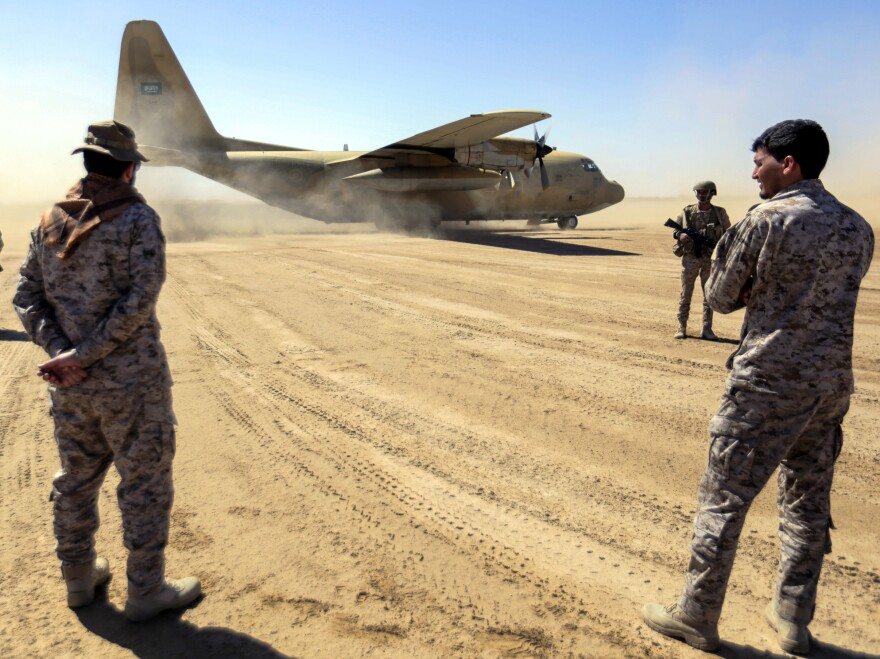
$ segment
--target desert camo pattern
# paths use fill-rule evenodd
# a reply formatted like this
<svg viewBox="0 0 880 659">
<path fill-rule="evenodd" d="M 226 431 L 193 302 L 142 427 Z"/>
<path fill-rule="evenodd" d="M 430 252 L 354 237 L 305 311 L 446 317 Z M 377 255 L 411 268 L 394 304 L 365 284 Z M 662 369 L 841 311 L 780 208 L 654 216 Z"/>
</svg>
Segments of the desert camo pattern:
<svg viewBox="0 0 880 659">
<path fill-rule="evenodd" d="M 719 409 L 709 425 L 711 441 L 707 466 L 700 486 L 698 507 L 691 544 L 691 556 L 684 590 L 678 605 L 690 616 L 704 623 L 718 622 L 746 511 L 779 465 L 778 483 L 779 535 L 782 545 L 777 587 L 777 611 L 783 618 L 806 624 L 812 619 L 818 582 L 825 552 L 830 550 L 830 494 L 835 460 L 842 445 L 841 423 L 849 407 L 849 393 L 809 398 L 780 396 L 763 392 L 732 388 L 724 393 Z"/>
<path fill-rule="evenodd" d="M 109 395 L 50 389 L 51 407 L 61 464 L 53 482 L 54 530 L 57 543 L 56 552 L 64 567 L 81 565 L 95 559 L 94 536 L 99 526 L 98 495 L 109 467 L 114 464 L 120 477 L 117 495 L 123 526 L 123 542 L 128 552 L 127 573 L 130 596 L 145 597 L 154 594 L 162 588 L 164 571 L 164 551 L 167 544 L 170 512 L 173 499 L 172 462 L 175 451 L 175 436 L 170 391 L 166 386 L 131 389 L 124 395 L 115 392 Z"/>
<path fill-rule="evenodd" d="M 796 183 L 753 209 L 721 239 L 715 251 L 713 267 L 705 291 L 711 307 L 724 314 L 741 307 L 740 293 L 751 279 L 753 283 L 742 329 L 742 341 L 730 361 L 729 386 L 779 392 L 796 389 L 811 393 L 853 392 L 852 361 L 853 323 L 860 283 L 868 270 L 873 255 L 874 237 L 870 225 L 856 212 L 837 201 L 816 178 Z"/>
<path fill-rule="evenodd" d="M 52 357 L 72 348 L 89 375 L 79 384 L 65 389 L 50 387 L 51 406 L 61 466 L 53 482 L 54 522 L 58 556 L 64 568 L 85 564 L 95 559 L 94 536 L 99 524 L 97 498 L 109 465 L 115 464 L 121 479 L 117 494 L 122 515 L 124 544 L 129 551 L 127 570 L 130 596 L 148 596 L 161 589 L 173 491 L 171 466 L 175 448 L 174 417 L 171 404 L 171 379 L 155 309 L 165 275 L 165 242 L 158 215 L 145 203 L 135 203 L 113 220 L 96 225 L 78 248 L 63 259 L 58 257 L 59 245 L 51 245 L 40 227 L 34 230 L 13 303 L 29 336 Z"/>
<path fill-rule="evenodd" d="M 705 285 L 710 273 L 711 265 L 711 255 L 704 250 L 699 258 L 694 254 L 693 243 L 688 243 L 685 247 L 685 251 L 682 256 L 681 281 L 681 287 L 677 320 L 680 325 L 686 325 L 689 317 L 691 302 L 695 286 L 696 278 L 700 278 L 701 288 L 705 293 Z M 704 211 L 699 210 L 698 205 L 694 204 L 687 207 L 680 213 L 677 220 L 680 225 L 695 229 L 705 234 L 707 224 L 716 222 L 720 219 L 722 228 L 726 231 L 730 226 L 730 221 L 727 213 L 724 208 L 713 206 Z M 703 325 L 712 326 L 713 312 L 704 295 L 703 310 Z"/>
<path fill-rule="evenodd" d="M 781 467 L 778 484 L 779 533 L 782 543 L 776 598 L 777 613 L 785 619 L 805 624 L 812 619 L 824 552 L 830 551 L 830 494 L 834 464 L 842 445 L 841 423 L 848 409 L 853 385 L 851 358 L 854 317 L 860 283 L 870 266 L 874 244 L 873 232 L 863 218 L 830 195 L 818 179 L 800 181 L 754 209 L 719 241 L 706 291 L 711 306 L 723 314 L 743 306 L 739 293 L 753 281 L 745 316 L 741 343 L 729 362 L 731 371 L 719 409 L 708 426 L 711 442 L 694 525 L 689 569 L 679 606 L 691 617 L 704 622 L 718 621 L 746 512 L 777 466 Z"/>
<path fill-rule="evenodd" d="M 705 290 L 705 285 L 710 273 L 711 263 L 711 257 L 697 258 L 692 251 L 683 253 L 681 260 L 681 287 L 677 319 L 680 325 L 686 325 L 689 319 L 691 303 L 696 281 L 699 276 L 702 290 Z M 713 313 L 704 295 L 703 308 L 703 324 L 711 326 Z"/>
<path fill-rule="evenodd" d="M 74 347 L 79 361 L 88 371 L 88 377 L 73 389 L 80 390 L 122 389 L 146 383 L 172 383 L 165 353 L 160 340 L 160 328 L 155 309 L 159 293 L 165 279 L 165 243 L 158 215 L 146 204 L 138 203 L 130 207 L 118 218 L 95 227 L 84 244 L 64 260 L 57 257 L 59 246 L 50 246 L 39 228 L 33 230 L 28 253 L 20 271 L 20 279 L 13 303 L 27 333 L 52 357 Z"/>
</svg>

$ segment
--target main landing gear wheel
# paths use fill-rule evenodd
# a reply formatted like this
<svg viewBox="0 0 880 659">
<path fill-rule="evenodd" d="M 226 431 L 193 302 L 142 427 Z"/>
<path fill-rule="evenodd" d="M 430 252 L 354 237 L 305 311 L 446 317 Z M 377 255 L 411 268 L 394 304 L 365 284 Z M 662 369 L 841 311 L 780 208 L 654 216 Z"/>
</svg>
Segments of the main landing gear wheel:
<svg viewBox="0 0 880 659">
<path fill-rule="evenodd" d="M 576 216 L 571 216 L 563 218 L 557 218 L 557 225 L 559 229 L 564 230 L 568 229 L 571 230 L 575 229 L 578 225 L 578 220 Z"/>
</svg>

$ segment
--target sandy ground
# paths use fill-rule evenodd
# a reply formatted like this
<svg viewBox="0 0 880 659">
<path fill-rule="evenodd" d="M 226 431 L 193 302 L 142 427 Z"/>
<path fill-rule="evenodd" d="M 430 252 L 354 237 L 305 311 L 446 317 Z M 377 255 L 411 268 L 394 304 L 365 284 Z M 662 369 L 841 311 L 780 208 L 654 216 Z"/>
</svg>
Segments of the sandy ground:
<svg viewBox="0 0 880 659">
<path fill-rule="evenodd" d="M 168 572 L 200 575 L 206 596 L 188 610 L 139 625 L 124 622 L 124 557 L 112 470 L 102 492 L 98 546 L 116 572 L 104 598 L 77 613 L 66 608 L 53 546 L 49 489 L 58 464 L 44 384 L 32 373 L 42 354 L 22 333 L 10 305 L 26 227 L 5 222 L 0 293 L 0 492 L 0 657 L 555 656 L 697 656 L 698 652 L 648 631 L 638 616 L 643 601 L 673 601 L 681 586 L 697 489 L 707 453 L 707 423 L 716 406 L 742 316 L 716 317 L 721 342 L 672 341 L 679 281 L 667 231 L 658 226 L 682 204 L 668 201 L 632 202 L 588 218 L 576 232 L 520 231 L 521 224 L 496 225 L 497 233 L 455 231 L 436 239 L 377 233 L 359 226 L 336 234 L 266 235 L 266 226 L 233 238 L 200 233 L 198 242 L 172 242 L 159 313 L 175 380 L 174 397 L 179 426 Z M 857 321 L 855 355 L 857 385 L 833 492 L 834 550 L 825 563 L 813 632 L 818 642 L 814 657 L 851 657 L 880 652 L 880 358 L 880 261 L 863 285 Z M 762 612 L 773 591 L 778 545 L 772 485 L 757 500 L 747 521 L 720 629 L 726 658 L 780 655 Z"/>
</svg>

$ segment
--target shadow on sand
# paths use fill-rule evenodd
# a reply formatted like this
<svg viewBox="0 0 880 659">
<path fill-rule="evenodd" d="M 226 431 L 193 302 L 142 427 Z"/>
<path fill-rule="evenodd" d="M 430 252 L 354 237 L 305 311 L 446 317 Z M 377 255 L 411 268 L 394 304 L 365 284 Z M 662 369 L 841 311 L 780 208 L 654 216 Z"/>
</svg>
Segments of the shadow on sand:
<svg viewBox="0 0 880 659">
<path fill-rule="evenodd" d="M 637 253 L 570 243 L 533 236 L 518 234 L 508 234 L 497 232 L 484 232 L 461 230 L 444 230 L 436 234 L 437 239 L 473 244 L 562 256 L 639 256 Z M 579 241 L 587 239 L 578 237 Z"/>
<path fill-rule="evenodd" d="M 861 653 L 818 641 L 814 637 L 811 641 L 810 652 L 805 656 L 817 659 L 878 659 L 880 655 Z M 723 641 L 720 649 L 713 653 L 725 659 L 751 659 L 756 657 L 777 658 L 781 659 L 792 656 L 781 651 L 775 652 L 759 650 L 751 646 L 740 645 Z"/>
<path fill-rule="evenodd" d="M 0 329 L 0 341 L 18 341 L 29 342 L 30 340 L 29 336 L 25 333 L 26 332 L 8 329 Z"/>
<path fill-rule="evenodd" d="M 739 339 L 718 337 L 717 339 L 713 340 L 704 339 L 698 335 L 689 334 L 686 341 L 702 341 L 714 343 L 727 344 L 735 346 L 739 345 L 740 341 Z"/>
<path fill-rule="evenodd" d="M 843 648 L 830 644 L 821 642 L 814 639 L 811 642 L 811 650 L 808 656 L 815 659 L 880 659 L 880 654 L 872 653 L 863 653 Z"/>
<path fill-rule="evenodd" d="M 200 628 L 179 618 L 183 610 L 164 612 L 152 620 L 140 623 L 129 622 L 119 610 L 110 605 L 104 594 L 98 596 L 91 606 L 76 610 L 76 615 L 86 629 L 110 642 L 127 649 L 139 658 L 146 659 L 186 658 L 197 659 L 244 657 L 251 659 L 287 659 L 288 655 L 282 654 L 266 643 L 239 632 L 219 627 L 208 627 Z M 188 608 L 199 605 L 200 599 Z"/>
</svg>

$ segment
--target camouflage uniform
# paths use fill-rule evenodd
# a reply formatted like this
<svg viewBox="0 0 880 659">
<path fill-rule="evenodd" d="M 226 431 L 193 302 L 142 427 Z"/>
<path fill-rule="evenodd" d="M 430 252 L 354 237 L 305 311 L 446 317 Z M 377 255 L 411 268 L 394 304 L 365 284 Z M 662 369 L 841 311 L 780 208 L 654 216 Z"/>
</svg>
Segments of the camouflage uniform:
<svg viewBox="0 0 880 659">
<path fill-rule="evenodd" d="M 701 289 L 704 293 L 703 312 L 703 325 L 711 327 L 713 311 L 705 299 L 705 285 L 710 273 L 712 252 L 704 247 L 701 251 L 700 256 L 695 255 L 692 244 L 682 256 L 681 287 L 679 305 L 678 320 L 680 327 L 687 324 L 695 282 L 699 275 L 701 283 Z M 707 225 L 711 223 L 720 224 L 724 231 L 730 228 L 730 221 L 726 209 L 716 206 L 712 206 L 707 210 L 703 211 L 695 204 L 686 207 L 679 215 L 677 220 L 680 225 L 690 229 L 695 229 L 705 235 Z"/>
<path fill-rule="evenodd" d="M 711 441 L 708 462 L 701 485 L 686 583 L 678 605 L 686 614 L 703 623 L 718 621 L 744 518 L 750 505 L 778 465 L 779 533 L 782 545 L 775 606 L 780 617 L 801 624 L 809 624 L 815 607 L 816 588 L 824 555 L 830 548 L 830 492 L 835 460 L 842 445 L 841 423 L 847 411 L 853 386 L 852 367 L 853 322 L 860 283 L 872 260 L 874 240 L 871 228 L 858 214 L 838 202 L 816 178 L 796 183 L 755 208 L 719 242 L 706 292 L 711 307 L 724 314 L 742 307 L 740 292 L 751 287 L 740 344 L 727 364 L 731 369 L 719 409 L 709 425 Z"/>
<path fill-rule="evenodd" d="M 49 388 L 61 465 L 53 484 L 54 516 L 57 553 L 64 567 L 80 565 L 96 558 L 93 539 L 98 523 L 97 494 L 111 462 L 117 467 L 121 480 L 117 493 L 123 521 L 124 543 L 129 552 L 127 571 L 130 593 L 143 597 L 162 589 L 170 510 L 173 496 L 171 465 L 175 449 L 174 418 L 171 405 L 171 379 L 154 307 L 165 278 L 165 243 L 157 213 L 144 203 L 134 203 L 112 221 L 99 223 L 67 258 L 58 258 L 58 246 L 50 245 L 43 227 L 34 230 L 13 303 L 30 337 L 52 357 L 75 347 L 78 362 L 88 370 L 88 378 L 70 388 Z M 112 180 L 93 173 L 84 179 L 100 186 Z"/>
</svg>

